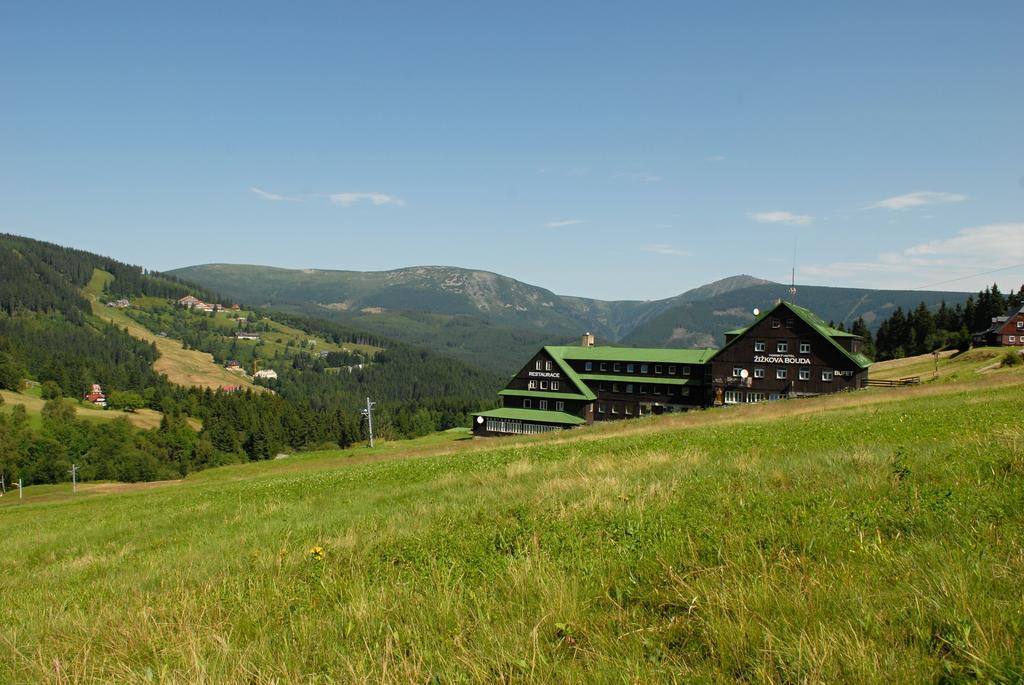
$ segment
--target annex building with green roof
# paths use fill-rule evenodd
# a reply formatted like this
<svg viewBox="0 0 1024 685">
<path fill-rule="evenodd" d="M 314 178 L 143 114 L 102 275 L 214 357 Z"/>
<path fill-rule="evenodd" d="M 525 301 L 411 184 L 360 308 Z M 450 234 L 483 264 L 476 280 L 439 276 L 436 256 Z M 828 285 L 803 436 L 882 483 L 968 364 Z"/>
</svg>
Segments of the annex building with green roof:
<svg viewBox="0 0 1024 685">
<path fill-rule="evenodd" d="M 545 346 L 539 350 L 499 393 L 503 407 L 474 415 L 474 433 L 478 435 L 522 434 L 540 433 L 595 422 L 682 411 L 707 405 L 710 397 L 710 361 L 715 349 L 697 349 L 631 348 L 593 345 L 593 336 L 587 334 L 577 346 Z"/>
</svg>

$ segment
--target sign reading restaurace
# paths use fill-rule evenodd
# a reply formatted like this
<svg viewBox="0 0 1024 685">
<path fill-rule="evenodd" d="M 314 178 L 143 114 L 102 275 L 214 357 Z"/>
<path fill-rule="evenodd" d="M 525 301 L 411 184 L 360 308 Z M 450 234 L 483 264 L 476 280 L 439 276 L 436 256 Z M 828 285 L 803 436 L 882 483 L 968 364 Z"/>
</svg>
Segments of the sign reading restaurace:
<svg viewBox="0 0 1024 685">
<path fill-rule="evenodd" d="M 810 358 L 779 355 L 754 355 L 754 363 L 783 364 L 796 364 L 811 365 Z"/>
<path fill-rule="evenodd" d="M 527 374 L 531 377 L 552 378 L 559 378 L 561 377 L 560 373 L 556 372 L 549 372 L 531 371 Z"/>
</svg>

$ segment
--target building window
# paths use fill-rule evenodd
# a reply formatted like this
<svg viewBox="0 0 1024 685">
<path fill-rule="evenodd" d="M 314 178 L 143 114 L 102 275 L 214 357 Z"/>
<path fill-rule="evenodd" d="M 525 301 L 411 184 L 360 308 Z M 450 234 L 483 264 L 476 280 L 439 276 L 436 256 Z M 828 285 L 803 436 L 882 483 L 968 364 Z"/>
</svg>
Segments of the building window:
<svg viewBox="0 0 1024 685">
<path fill-rule="evenodd" d="M 539 400 L 538 407 L 541 410 L 547 410 L 548 408 L 548 401 L 546 400 Z"/>
<path fill-rule="evenodd" d="M 666 389 L 666 395 L 671 396 L 675 395 L 676 393 L 676 388 L 673 386 L 668 386 Z"/>
<path fill-rule="evenodd" d="M 630 363 L 631 364 L 627 364 L 627 373 L 634 373 L 635 368 L 634 364 Z"/>
<path fill-rule="evenodd" d="M 585 371 L 588 371 L 586 372 L 592 371 L 593 367 L 593 363 L 589 361 L 585 363 Z"/>
<path fill-rule="evenodd" d="M 777 318 L 772 318 L 771 323 L 772 328 L 775 329 L 781 328 L 781 320 Z"/>
<path fill-rule="evenodd" d="M 1010 335 L 1009 337 L 1008 335 L 1008 342 L 1010 343 L 1014 343 L 1016 342 L 1016 338 L 1014 335 Z"/>
<path fill-rule="evenodd" d="M 648 368 L 649 368 L 647 364 L 642 364 L 640 368 L 642 370 L 640 371 L 643 375 L 648 373 Z"/>
<path fill-rule="evenodd" d="M 788 353 L 788 341 L 777 341 L 777 353 Z"/>
<path fill-rule="evenodd" d="M 599 391 L 605 391 L 606 389 L 606 385 L 604 382 L 600 382 L 598 386 Z"/>
<path fill-rule="evenodd" d="M 685 376 L 689 376 L 691 373 L 691 367 L 687 366 L 683 366 L 685 367 L 682 367 L 682 374 Z"/>
<path fill-rule="evenodd" d="M 633 384 L 626 384 L 625 389 L 626 387 L 626 393 L 633 393 Z"/>
<path fill-rule="evenodd" d="M 671 375 L 676 375 L 676 367 L 670 365 L 668 368 L 668 374 Z"/>
<path fill-rule="evenodd" d="M 741 402 L 742 398 L 742 393 L 738 391 L 726 391 L 724 394 L 724 404 L 736 404 Z"/>
<path fill-rule="evenodd" d="M 732 376 L 735 377 L 741 377 L 742 367 L 733 367 L 732 372 Z"/>
<path fill-rule="evenodd" d="M 829 382 L 833 380 L 833 370 L 822 370 L 822 381 L 827 381 Z"/>
<path fill-rule="evenodd" d="M 606 371 L 607 369 L 607 365 L 605 362 L 601 362 L 600 365 L 600 370 L 602 371 Z"/>
<path fill-rule="evenodd" d="M 782 398 L 779 392 L 770 392 L 768 397 L 769 401 L 776 401 Z"/>
<path fill-rule="evenodd" d="M 523 398 L 523 408 L 528 409 L 532 407 L 532 403 L 531 399 L 527 398 Z"/>
<path fill-rule="evenodd" d="M 787 379 L 788 374 L 787 369 L 777 369 L 776 374 L 776 378 L 779 380 L 783 380 Z"/>
<path fill-rule="evenodd" d="M 598 414 L 602 414 L 606 413 L 606 405 L 604 402 L 600 402 L 599 404 L 598 402 Z"/>
<path fill-rule="evenodd" d="M 611 408 L 611 413 L 614 415 L 619 413 L 618 406 L 618 404 L 614 403 L 612 403 Z"/>
<path fill-rule="evenodd" d="M 661 393 L 661 386 L 657 385 L 653 385 L 652 387 L 654 395 L 660 395 Z"/>
<path fill-rule="evenodd" d="M 617 383 L 613 383 L 612 386 L 612 392 L 615 393 L 619 393 L 619 384 Z"/>
<path fill-rule="evenodd" d="M 1020 330 L 1024 329 L 1024 320 L 1018 320 L 1016 323 L 1016 327 L 1019 331 Z"/>
<path fill-rule="evenodd" d="M 564 403 L 564 401 L 556 401 L 555 408 L 556 406 L 556 411 L 562 412 L 565 408 Z"/>
<path fill-rule="evenodd" d="M 531 390 L 535 390 L 537 386 L 537 382 L 533 380 L 529 380 L 531 381 L 528 381 L 528 389 Z"/>
<path fill-rule="evenodd" d="M 620 372 L 621 370 L 621 364 L 617 362 L 613 363 L 613 371 L 616 372 Z"/>
<path fill-rule="evenodd" d="M 545 390 L 549 387 L 547 381 L 543 381 L 540 381 L 540 390 Z"/>
<path fill-rule="evenodd" d="M 810 381 L 810 369 L 799 369 L 799 380 L 804 381 Z"/>
<path fill-rule="evenodd" d="M 550 361 L 546 361 L 545 364 L 545 370 L 549 371 L 552 370 L 552 362 Z"/>
<path fill-rule="evenodd" d="M 754 344 L 754 352 L 764 352 L 766 349 L 766 344 L 764 340 L 756 340 Z"/>
<path fill-rule="evenodd" d="M 747 403 L 754 403 L 766 400 L 766 394 L 762 392 L 749 392 L 746 399 Z"/>
<path fill-rule="evenodd" d="M 690 396 L 689 395 L 691 390 L 687 387 L 683 387 L 679 389 L 679 394 L 684 397 Z"/>
<path fill-rule="evenodd" d="M 551 381 L 550 386 L 551 390 L 558 390 L 559 388 L 559 381 Z"/>
<path fill-rule="evenodd" d="M 753 375 L 755 379 L 761 379 L 765 378 L 765 369 L 762 367 L 755 367 Z"/>
<path fill-rule="evenodd" d="M 662 374 L 662 366 L 660 365 L 655 365 L 655 374 Z"/>
<path fill-rule="evenodd" d="M 536 361 L 535 366 L 536 370 L 542 370 L 543 368 L 543 361 L 539 359 L 537 360 Z"/>
<path fill-rule="evenodd" d="M 786 328 L 792 328 L 794 322 L 792 318 L 787 318 L 785 324 L 786 322 Z"/>
<path fill-rule="evenodd" d="M 810 354 L 811 350 L 811 346 L 809 342 L 801 342 L 799 349 L 800 353 L 805 354 Z"/>
<path fill-rule="evenodd" d="M 647 386 L 646 386 L 642 384 L 639 387 L 639 393 L 642 394 L 646 394 L 647 390 Z"/>
<path fill-rule="evenodd" d="M 632 415 L 632 406 L 634 406 L 630 404 L 626 404 L 624 408 L 624 411 L 625 415 L 630 416 Z"/>
</svg>

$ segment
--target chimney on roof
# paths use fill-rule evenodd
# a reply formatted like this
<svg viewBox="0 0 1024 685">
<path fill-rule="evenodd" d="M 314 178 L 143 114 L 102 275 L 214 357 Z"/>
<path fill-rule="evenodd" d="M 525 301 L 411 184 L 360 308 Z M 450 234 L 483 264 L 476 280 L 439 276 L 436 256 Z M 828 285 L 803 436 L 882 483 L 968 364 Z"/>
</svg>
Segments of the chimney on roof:
<svg viewBox="0 0 1024 685">
<path fill-rule="evenodd" d="M 586 332 L 581 338 L 581 347 L 595 347 L 595 339 L 594 335 L 590 332 Z"/>
</svg>

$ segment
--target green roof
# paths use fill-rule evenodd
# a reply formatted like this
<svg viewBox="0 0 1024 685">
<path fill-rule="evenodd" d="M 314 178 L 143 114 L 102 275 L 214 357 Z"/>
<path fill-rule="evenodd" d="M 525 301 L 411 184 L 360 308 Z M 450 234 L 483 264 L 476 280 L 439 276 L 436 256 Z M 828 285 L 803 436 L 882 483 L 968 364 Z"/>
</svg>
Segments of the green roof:
<svg viewBox="0 0 1024 685">
<path fill-rule="evenodd" d="M 563 358 L 561 351 L 569 348 L 553 346 L 546 346 L 544 349 L 553 359 L 562 371 L 576 387 L 579 392 L 588 400 L 595 400 L 596 396 L 585 383 L 581 380 L 579 376 Z"/>
<path fill-rule="evenodd" d="M 617 362 L 644 362 L 678 364 L 704 364 L 715 354 L 714 348 L 696 349 L 653 348 L 641 348 L 602 346 L 598 347 L 568 346 L 549 346 L 545 348 L 553 356 L 568 360 L 581 360 Z"/>
<path fill-rule="evenodd" d="M 792 303 L 783 301 L 775 307 L 761 315 L 749 326 L 727 332 L 727 335 L 733 334 L 739 336 L 746 332 L 754 325 L 758 323 L 781 307 L 788 309 L 830 342 L 848 358 L 861 368 L 867 368 L 872 363 L 867 357 L 859 353 L 852 353 L 837 342 L 835 338 L 840 337 L 847 338 L 860 336 L 840 330 L 831 327 L 819 317 L 808 309 L 798 306 Z M 730 347 L 738 337 L 717 352 L 719 353 Z"/>
<path fill-rule="evenodd" d="M 620 382 L 637 384 L 642 383 L 652 383 L 674 385 L 699 385 L 703 382 L 699 379 L 653 376 L 617 375 L 591 374 L 580 374 L 580 378 L 586 381 L 597 381 Z"/>
<path fill-rule="evenodd" d="M 586 423 L 585 419 L 563 412 L 513 408 L 499 408 L 474 414 L 474 416 L 482 416 L 486 418 L 492 418 L 567 425 L 578 425 Z"/>
<path fill-rule="evenodd" d="M 513 396 L 532 397 L 544 399 L 566 400 L 587 401 L 588 398 L 580 394 L 530 390 L 503 389 L 497 393 L 501 396 Z"/>
</svg>

